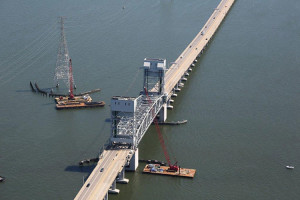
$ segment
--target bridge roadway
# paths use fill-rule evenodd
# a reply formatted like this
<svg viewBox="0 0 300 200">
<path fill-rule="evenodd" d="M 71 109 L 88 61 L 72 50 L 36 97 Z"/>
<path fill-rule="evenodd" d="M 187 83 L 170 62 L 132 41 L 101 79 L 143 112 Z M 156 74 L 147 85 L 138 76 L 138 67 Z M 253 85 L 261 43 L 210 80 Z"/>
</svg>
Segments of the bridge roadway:
<svg viewBox="0 0 300 200">
<path fill-rule="evenodd" d="M 214 34 L 234 2 L 234 0 L 222 0 L 218 6 L 208 20 L 204 26 L 193 40 L 171 66 L 166 73 L 165 78 L 165 90 L 164 92 L 168 94 L 169 98 L 172 94 L 174 89 L 179 82 L 196 58 L 200 56 L 209 41 Z M 129 155 L 130 149 L 121 149 L 117 150 L 107 150 L 103 152 L 103 156 L 99 161 L 97 165 L 75 198 L 75 200 L 94 199 L 101 200 L 105 198 L 110 187 L 122 169 L 125 165 L 127 161 L 127 156 Z M 105 171 L 100 172 L 103 167 Z M 88 183 L 90 185 L 87 187 Z"/>
<path fill-rule="evenodd" d="M 164 92 L 170 96 L 173 92 L 172 91 L 176 86 L 176 85 L 184 75 L 185 72 L 189 69 L 191 65 L 194 61 L 203 51 L 221 23 L 224 18 L 234 2 L 234 0 L 222 0 L 212 14 L 204 26 L 197 35 L 181 54 L 176 60 L 170 67 L 165 76 L 165 88 Z"/>
<path fill-rule="evenodd" d="M 88 179 L 87 179 L 77 195 L 76 194 L 75 200 L 83 200 L 90 199 L 99 200 L 103 200 L 111 186 L 113 182 L 124 167 L 127 163 L 127 156 L 130 155 L 130 149 L 112 149 L 108 150 L 104 150 L 100 157 L 99 161 L 93 171 L 90 175 Z M 103 167 L 103 171 L 101 173 L 100 171 Z"/>
</svg>

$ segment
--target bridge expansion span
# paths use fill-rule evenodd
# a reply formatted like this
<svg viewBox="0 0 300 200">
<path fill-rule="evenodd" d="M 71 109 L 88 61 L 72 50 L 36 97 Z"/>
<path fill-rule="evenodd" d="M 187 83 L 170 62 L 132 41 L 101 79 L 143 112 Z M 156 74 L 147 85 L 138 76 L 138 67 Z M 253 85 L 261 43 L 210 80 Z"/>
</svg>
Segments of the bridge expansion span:
<svg viewBox="0 0 300 200">
<path fill-rule="evenodd" d="M 178 90 L 185 75 L 193 65 L 196 60 L 202 53 L 234 2 L 234 0 L 222 0 L 198 34 L 180 55 L 165 73 L 166 61 L 161 59 L 145 59 L 144 64 L 145 71 L 144 76 L 156 74 L 160 80 L 152 89 L 147 88 L 150 92 L 151 104 L 147 100 L 146 96 L 142 94 L 137 98 L 125 97 L 113 97 L 111 102 L 112 120 L 112 128 L 110 141 L 113 146 L 118 148 L 108 148 L 100 155 L 98 164 L 80 190 L 75 199 L 80 200 L 91 199 L 96 200 L 108 199 L 108 192 L 113 193 L 117 193 L 120 191 L 116 187 L 116 182 L 126 183 L 129 181 L 124 178 L 124 169 L 136 170 L 138 163 L 138 145 L 150 125 L 157 114 L 164 116 L 162 121 L 166 120 L 166 105 L 171 102 L 171 96 Z M 144 87 L 148 85 L 148 77 L 144 79 Z M 127 148 L 121 148 L 123 145 L 128 145 Z M 151 69 L 157 70 L 151 72 Z M 157 90 L 157 93 L 151 92 Z M 151 68 L 154 64 L 155 68 Z"/>
</svg>

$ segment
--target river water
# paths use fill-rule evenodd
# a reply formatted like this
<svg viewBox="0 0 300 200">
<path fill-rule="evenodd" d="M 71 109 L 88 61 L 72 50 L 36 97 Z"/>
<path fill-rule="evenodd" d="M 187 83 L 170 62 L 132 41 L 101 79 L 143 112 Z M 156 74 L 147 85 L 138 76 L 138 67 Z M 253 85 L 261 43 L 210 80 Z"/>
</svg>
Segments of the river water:
<svg viewBox="0 0 300 200">
<path fill-rule="evenodd" d="M 82 185 L 82 180 L 88 176 L 93 167 L 78 168 L 78 162 L 83 159 L 94 157 L 110 135 L 110 98 L 115 95 L 137 96 L 142 87 L 142 72 L 139 68 L 145 57 L 166 58 L 168 63 L 174 61 L 199 31 L 218 4 L 220 0 L 156 0 L 146 1 L 130 0 L 99 1 L 63 0 L 42 1 L 34 0 L 0 1 L 0 84 L 2 97 L 0 101 L 0 175 L 7 177 L 7 181 L 0 184 L 0 199 L 73 199 Z M 296 0 L 250 0 L 237 0 L 194 69 L 175 101 L 173 110 L 168 112 L 168 121 L 187 119 L 189 123 L 181 126 L 161 127 L 172 161 L 178 160 L 181 166 L 198 170 L 195 179 L 186 179 L 146 175 L 141 173 L 144 164 L 140 163 L 138 171 L 126 174 L 130 184 L 117 186 L 121 191 L 119 195 L 110 195 L 109 199 L 247 199 L 300 199 L 300 175 L 299 171 L 300 161 L 300 104 L 300 67 L 300 2 Z M 65 30 L 78 93 L 100 87 L 102 92 L 92 95 L 94 100 L 103 100 L 107 103 L 104 108 L 61 111 L 54 110 L 54 99 L 31 93 L 28 81 L 37 82 L 41 88 L 54 87 L 53 81 L 60 31 L 58 16 L 65 16 Z M 139 145 L 140 159 L 152 159 L 165 160 L 155 129 L 151 127 Z M 295 170 L 286 170 L 284 165 L 295 165 Z"/>
</svg>

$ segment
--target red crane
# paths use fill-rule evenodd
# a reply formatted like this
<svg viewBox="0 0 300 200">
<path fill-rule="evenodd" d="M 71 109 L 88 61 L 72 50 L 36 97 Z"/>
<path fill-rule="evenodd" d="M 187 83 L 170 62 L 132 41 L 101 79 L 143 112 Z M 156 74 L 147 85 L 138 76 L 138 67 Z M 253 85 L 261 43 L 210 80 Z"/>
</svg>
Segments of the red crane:
<svg viewBox="0 0 300 200">
<path fill-rule="evenodd" d="M 158 133 L 158 138 L 159 136 L 160 143 L 164 152 L 164 154 L 169 166 L 169 169 L 167 170 L 176 172 L 180 169 L 179 168 L 177 164 L 177 160 L 172 166 L 170 159 L 170 157 L 166 148 L 162 133 L 161 132 L 159 127 L 157 118 L 155 117 L 153 121 L 155 125 L 157 133 Z M 149 97 L 148 92 L 146 88 L 144 88 L 148 103 L 151 105 L 152 103 L 151 99 Z M 153 115 L 155 114 L 153 109 L 152 114 Z"/>
<path fill-rule="evenodd" d="M 73 88 L 73 81 L 72 66 L 72 61 L 70 58 L 69 63 L 69 84 L 70 90 L 69 88 L 70 92 L 70 96 L 69 94 L 70 99 L 74 99 Z"/>
</svg>

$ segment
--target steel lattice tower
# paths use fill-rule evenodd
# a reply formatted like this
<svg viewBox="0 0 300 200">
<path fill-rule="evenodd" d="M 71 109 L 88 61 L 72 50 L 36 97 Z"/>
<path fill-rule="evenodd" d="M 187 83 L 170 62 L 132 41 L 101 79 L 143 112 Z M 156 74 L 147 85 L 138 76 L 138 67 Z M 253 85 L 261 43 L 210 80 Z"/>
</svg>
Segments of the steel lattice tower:
<svg viewBox="0 0 300 200">
<path fill-rule="evenodd" d="M 67 43 L 64 31 L 64 17 L 60 17 L 61 31 L 60 42 L 58 50 L 55 73 L 54 80 L 57 88 L 59 85 L 61 80 L 65 83 L 68 88 L 69 84 L 70 77 L 69 68 L 69 62 L 70 58 L 68 50 Z M 75 85 L 73 76 L 72 78 L 73 82 L 73 85 Z"/>
</svg>

